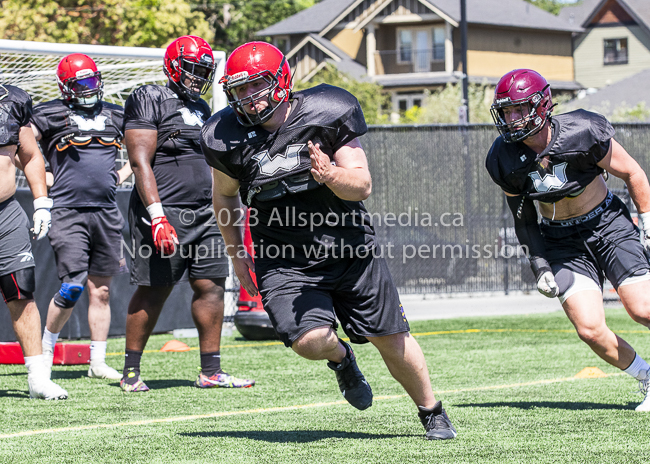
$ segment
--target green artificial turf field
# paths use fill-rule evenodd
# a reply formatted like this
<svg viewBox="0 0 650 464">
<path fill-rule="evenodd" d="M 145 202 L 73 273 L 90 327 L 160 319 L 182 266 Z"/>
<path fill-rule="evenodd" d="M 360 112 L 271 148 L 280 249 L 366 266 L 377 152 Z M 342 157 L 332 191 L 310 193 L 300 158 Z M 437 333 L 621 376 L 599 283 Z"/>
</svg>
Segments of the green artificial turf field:
<svg viewBox="0 0 650 464">
<path fill-rule="evenodd" d="M 124 394 L 115 381 L 87 379 L 85 366 L 54 367 L 53 379 L 69 391 L 70 400 L 53 402 L 28 399 L 25 366 L 0 366 L 0 463 L 372 463 L 450 462 L 493 463 L 515 462 L 526 463 L 646 463 L 650 456 L 650 413 L 635 413 L 634 408 L 642 399 L 636 381 L 600 360 L 578 338 L 562 311 L 552 314 L 439 320 L 412 323 L 412 331 L 425 352 L 434 388 L 459 432 L 455 440 L 439 442 L 425 440 L 414 406 L 387 370 L 376 350 L 370 344 L 355 347 L 359 365 L 374 390 L 374 406 L 361 413 L 344 402 L 332 373 L 323 362 L 305 361 L 277 342 L 249 342 L 236 335 L 222 340 L 222 366 L 236 376 L 256 378 L 257 385 L 249 389 L 194 389 L 199 361 L 198 350 L 180 353 L 157 352 L 171 335 L 152 336 L 142 361 L 142 375 L 151 392 Z M 623 309 L 606 310 L 610 327 L 634 346 L 638 352 L 650 360 L 650 331 L 632 322 Z M 123 364 L 124 339 L 110 339 L 108 363 L 120 370 Z M 586 367 L 598 367 L 606 376 L 575 378 Z M 183 339 L 192 347 L 198 347 L 198 339 Z"/>
</svg>

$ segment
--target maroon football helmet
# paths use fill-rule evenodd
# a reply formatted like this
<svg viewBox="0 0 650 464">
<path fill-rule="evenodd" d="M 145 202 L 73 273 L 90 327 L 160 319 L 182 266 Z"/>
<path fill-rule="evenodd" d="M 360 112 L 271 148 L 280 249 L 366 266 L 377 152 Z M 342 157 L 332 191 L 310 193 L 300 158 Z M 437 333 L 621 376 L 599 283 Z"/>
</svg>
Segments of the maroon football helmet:
<svg viewBox="0 0 650 464">
<path fill-rule="evenodd" d="M 491 106 L 491 113 L 496 126 L 506 142 L 511 143 L 521 141 L 539 132 L 550 117 L 553 107 L 550 87 L 545 78 L 535 71 L 528 69 L 518 69 L 509 72 L 501 78 L 496 86 L 494 100 Z M 521 118 L 508 123 L 505 118 L 503 109 L 512 106 L 519 106 Z"/>
</svg>

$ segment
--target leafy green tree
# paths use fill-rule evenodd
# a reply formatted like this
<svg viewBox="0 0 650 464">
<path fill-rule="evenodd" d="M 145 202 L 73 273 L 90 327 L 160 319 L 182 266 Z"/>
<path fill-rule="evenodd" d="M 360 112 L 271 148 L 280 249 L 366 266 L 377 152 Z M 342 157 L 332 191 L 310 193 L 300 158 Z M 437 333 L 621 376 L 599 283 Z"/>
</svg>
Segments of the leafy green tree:
<svg viewBox="0 0 650 464">
<path fill-rule="evenodd" d="M 534 5 L 555 15 L 558 15 L 561 9 L 566 6 L 569 6 L 577 2 L 569 3 L 556 0 L 524 0 Z"/>
<path fill-rule="evenodd" d="M 335 66 L 328 64 L 307 82 L 296 82 L 294 86 L 294 90 L 300 90 L 312 87 L 322 83 L 328 84 L 343 88 L 353 94 L 359 101 L 363 111 L 367 123 L 371 124 L 388 123 L 388 115 L 382 113 L 382 109 L 388 106 L 390 97 L 383 92 L 383 88 L 378 84 L 370 82 L 363 82 L 356 80 L 348 75 L 339 71 Z"/>
<path fill-rule="evenodd" d="M 0 12 L 0 36 L 17 40 L 25 40 L 60 43 L 74 43 L 131 46 L 160 47 L 166 45 L 178 36 L 190 34 L 201 36 L 209 40 L 212 36 L 209 24 L 201 12 L 192 11 L 189 1 L 177 0 L 104 0 L 100 2 L 93 0 L 4 0 Z"/>
<path fill-rule="evenodd" d="M 421 124 L 439 123 L 458 124 L 458 111 L 461 100 L 462 86 L 458 84 L 449 84 L 440 90 L 427 92 L 421 108 L 414 107 L 402 115 L 399 122 Z M 469 114 L 471 123 L 487 123 L 492 122 L 490 111 L 494 93 L 494 87 L 484 84 L 469 84 Z"/>
<path fill-rule="evenodd" d="M 241 44 L 254 40 L 269 39 L 256 37 L 255 33 L 315 4 L 317 0 L 216 0 L 204 0 L 193 7 L 198 11 L 202 12 L 215 31 L 213 48 L 229 52 Z"/>
</svg>

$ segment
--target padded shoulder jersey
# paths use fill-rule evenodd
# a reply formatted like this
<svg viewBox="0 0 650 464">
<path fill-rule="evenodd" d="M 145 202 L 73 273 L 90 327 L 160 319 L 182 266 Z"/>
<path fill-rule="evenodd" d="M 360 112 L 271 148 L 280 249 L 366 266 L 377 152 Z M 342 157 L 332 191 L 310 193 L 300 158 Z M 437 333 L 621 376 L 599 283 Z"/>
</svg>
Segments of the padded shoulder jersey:
<svg viewBox="0 0 650 464">
<path fill-rule="evenodd" d="M 265 131 L 260 125 L 247 128 L 238 123 L 233 110 L 229 107 L 212 116 L 202 130 L 201 147 L 209 165 L 240 181 L 242 200 L 246 201 L 246 193 L 250 190 L 279 179 L 310 171 L 311 165 L 307 142 L 319 143 L 322 151 L 331 157 L 341 147 L 368 131 L 362 111 L 357 98 L 343 89 L 324 84 L 297 93 L 293 95 L 291 112 L 286 122 L 273 134 Z"/>
<path fill-rule="evenodd" d="M 19 88 L 11 85 L 0 85 L 0 146 L 19 145 L 19 132 L 21 127 L 28 125 L 32 114 L 32 99 L 26 92 Z"/>
<path fill-rule="evenodd" d="M 260 269 L 279 264 L 293 268 L 312 269 L 335 260 L 333 249 L 342 250 L 344 246 L 373 248 L 375 241 L 374 231 L 363 202 L 341 200 L 326 186 L 316 182 L 310 174 L 311 164 L 307 142 L 319 143 L 323 152 L 331 157 L 340 148 L 366 132 L 367 128 L 360 105 L 355 97 L 343 89 L 327 85 L 319 86 L 295 93 L 291 101 L 292 108 L 286 122 L 274 133 L 267 132 L 259 125 L 247 128 L 239 124 L 232 110 L 228 108 L 214 115 L 206 124 L 202 132 L 202 148 L 209 165 L 240 181 L 240 192 L 243 202 L 251 206 L 251 232 L 256 248 L 256 266 Z M 274 257 L 263 252 L 264 247 L 276 247 L 292 251 Z M 329 217 L 325 222 L 309 219 Z M 308 250 L 331 250 L 322 254 Z"/>
<path fill-rule="evenodd" d="M 51 156 L 56 150 L 57 145 L 61 149 L 71 142 L 76 145 L 86 143 L 89 137 L 98 139 L 107 144 L 119 144 L 122 138 L 123 120 L 124 114 L 121 106 L 102 101 L 94 109 L 86 110 L 70 105 L 60 99 L 55 99 L 35 106 L 31 120 L 38 129 L 47 155 Z"/>
<path fill-rule="evenodd" d="M 486 167 L 493 181 L 509 194 L 526 196 L 531 199 L 549 203 L 558 201 L 568 196 L 576 196 L 598 176 L 604 172 L 597 164 L 607 155 L 615 131 L 609 122 L 601 115 L 583 110 L 582 109 L 552 117 L 552 138 L 547 148 L 538 155 L 523 143 L 506 144 L 501 136 L 497 138 L 489 151 L 486 161 Z M 545 170 L 539 163 L 544 156 L 549 156 L 549 164 Z"/>
<path fill-rule="evenodd" d="M 201 129 L 211 113 L 209 105 L 201 99 L 195 102 L 181 98 L 170 87 L 159 85 L 145 85 L 135 90 L 128 98 L 125 105 L 125 131 L 131 129 L 148 129 L 157 131 L 157 146 L 153 164 L 154 173 L 162 205 L 177 206 L 200 206 L 210 202 L 212 181 L 209 169 L 202 154 L 199 141 Z"/>
<path fill-rule="evenodd" d="M 31 121 L 38 129 L 41 135 L 40 143 L 54 176 L 54 183 L 49 193 L 54 202 L 54 208 L 109 207 L 116 207 L 115 193 L 118 176 L 116 169 L 116 157 L 122 140 L 123 110 L 119 105 L 103 102 L 88 110 L 70 105 L 59 98 L 51 101 L 36 105 Z"/>
</svg>

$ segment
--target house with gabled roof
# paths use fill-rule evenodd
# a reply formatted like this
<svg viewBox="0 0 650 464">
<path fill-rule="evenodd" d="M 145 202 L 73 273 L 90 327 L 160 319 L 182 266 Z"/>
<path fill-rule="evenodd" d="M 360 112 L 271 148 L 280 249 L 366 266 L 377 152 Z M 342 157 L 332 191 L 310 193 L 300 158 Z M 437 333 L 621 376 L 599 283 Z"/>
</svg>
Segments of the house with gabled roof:
<svg viewBox="0 0 650 464">
<path fill-rule="evenodd" d="M 421 104 L 425 91 L 458 82 L 461 77 L 460 0 L 323 0 L 313 6 L 258 32 L 258 37 L 267 37 L 286 54 L 298 80 L 307 81 L 329 63 L 358 79 L 370 80 L 380 84 L 391 93 L 394 110 L 403 110 Z M 571 24 L 522 0 L 467 0 L 468 38 L 468 73 L 470 81 L 494 83 L 505 73 L 515 68 L 528 67 L 538 70 L 549 80 L 554 90 L 571 91 L 581 88 L 575 79 L 572 51 L 572 34 L 584 30 L 578 25 Z"/>
<path fill-rule="evenodd" d="M 584 0 L 580 6 L 565 7 L 558 17 L 570 25 L 583 27 L 584 32 L 576 34 L 574 42 L 575 79 L 588 88 L 601 88 L 634 75 L 650 67 L 650 0 Z"/>
</svg>

